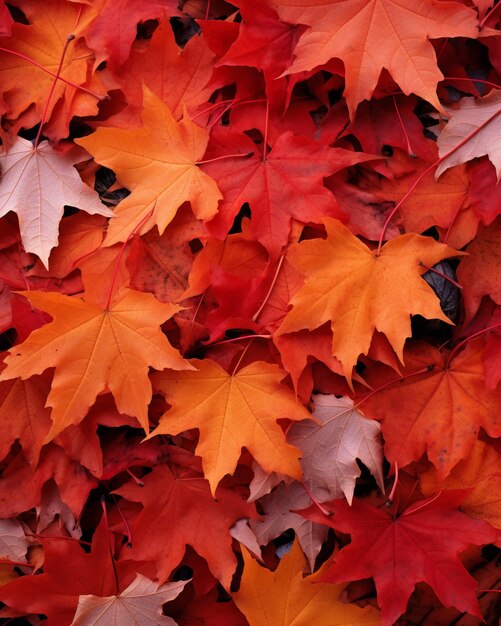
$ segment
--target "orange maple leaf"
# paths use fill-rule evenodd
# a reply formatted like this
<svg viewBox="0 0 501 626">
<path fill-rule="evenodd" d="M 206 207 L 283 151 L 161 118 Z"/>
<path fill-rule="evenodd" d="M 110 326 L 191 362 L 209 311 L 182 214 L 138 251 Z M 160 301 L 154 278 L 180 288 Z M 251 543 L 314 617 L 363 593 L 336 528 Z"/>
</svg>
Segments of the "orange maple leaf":
<svg viewBox="0 0 501 626">
<path fill-rule="evenodd" d="M 148 432 L 148 405 L 153 395 L 148 377 L 148 368 L 193 369 L 170 344 L 159 328 L 161 324 L 179 310 L 178 306 L 160 303 L 150 294 L 123 289 L 107 309 L 88 301 L 51 292 L 20 292 L 36 307 L 47 312 L 54 318 L 52 322 L 33 332 L 24 343 L 14 347 L 5 361 L 7 366 L 0 377 L 0 381 L 18 377 L 26 379 L 51 367 L 56 367 L 51 390 L 47 399 L 47 405 L 53 407 L 52 416 L 53 424 L 45 440 L 49 441 L 71 424 L 77 424 L 83 419 L 98 394 L 108 389 L 113 393 L 119 412 L 137 417 L 143 428 Z"/>
<path fill-rule="evenodd" d="M 352 624 L 374 626 L 380 625 L 379 611 L 371 606 L 363 608 L 343 602 L 340 598 L 346 585 L 333 585 L 321 582 L 327 567 L 321 568 L 318 572 L 305 578 L 303 574 L 306 568 L 305 559 L 296 540 L 290 552 L 282 558 L 277 569 L 273 572 L 263 567 L 243 548 L 244 568 L 240 589 L 231 595 L 235 603 L 245 616 L 251 626 L 261 626 L 262 624 L 296 626 L 311 624 L 318 626 L 331 626 L 335 624 Z"/>
<path fill-rule="evenodd" d="M 208 132 L 187 118 L 177 123 L 168 107 L 145 86 L 143 97 L 144 104 L 143 117 L 144 129 L 110 129 L 101 127 L 92 135 L 74 141 L 89 151 L 100 164 L 113 169 L 122 184 L 133 192 L 119 204 L 110 223 L 105 243 L 109 245 L 126 240 L 131 233 L 144 234 L 156 224 L 161 235 L 183 202 L 190 201 L 196 217 L 200 219 L 210 219 L 216 213 L 218 201 L 222 197 L 215 182 L 196 165 L 206 150 L 208 139 Z"/>
<path fill-rule="evenodd" d="M 345 377 L 351 381 L 352 370 L 360 354 L 367 354 L 375 330 L 385 334 L 402 363 L 405 339 L 411 335 L 410 315 L 419 314 L 429 319 L 436 318 L 451 323 L 441 310 L 438 298 L 421 276 L 426 270 L 425 265 L 432 266 L 440 260 L 460 253 L 430 238 L 414 234 L 407 234 L 387 242 L 379 255 L 368 247 L 337 220 L 325 218 L 327 238 L 305 241 L 290 248 L 288 258 L 292 265 L 305 274 L 305 283 L 291 299 L 292 308 L 277 331 L 277 335 L 305 329 L 315 329 L 330 320 L 333 332 L 332 353 L 342 364 Z"/>
<path fill-rule="evenodd" d="M 0 39 L 0 46 L 13 52 L 0 52 L 0 79 L 2 86 L 2 111 L 9 120 L 15 120 L 15 128 L 31 126 L 39 122 L 46 107 L 45 119 L 49 120 L 54 110 L 58 113 L 54 122 L 59 137 L 66 136 L 71 118 L 75 115 L 96 115 L 98 100 L 94 96 L 76 88 L 67 82 L 88 88 L 91 84 L 93 56 L 80 34 L 98 13 L 94 7 L 71 2 L 23 0 L 22 11 L 29 20 L 29 24 L 14 22 L 11 37 Z M 76 37 L 61 60 L 64 44 L 71 33 Z M 61 62 L 60 79 L 55 82 L 53 95 L 48 103 L 47 98 Z M 104 91 L 100 85 L 99 91 Z M 34 110 L 29 107 L 35 105 Z"/>
<path fill-rule="evenodd" d="M 385 442 L 385 455 L 391 463 L 397 462 L 399 467 L 403 467 L 413 461 L 417 461 L 425 452 L 437 470 L 440 480 L 444 479 L 458 462 L 470 453 L 481 427 L 492 437 L 501 437 L 501 389 L 492 390 L 486 389 L 483 363 L 484 345 L 483 337 L 469 342 L 449 363 L 446 357 L 430 345 L 423 342 L 410 342 L 406 348 L 405 359 L 408 366 L 403 372 L 404 376 L 427 368 L 428 371 L 399 380 L 388 386 L 389 381 L 395 380 L 394 372 L 385 372 L 384 367 L 366 371 L 366 379 L 377 392 L 363 401 L 362 408 L 365 414 L 382 422 L 382 431 Z"/>
<path fill-rule="evenodd" d="M 454 221 L 459 211 L 467 205 L 469 183 L 465 165 L 450 171 L 443 175 L 439 181 L 435 181 L 433 171 L 426 174 L 418 184 L 411 195 L 405 201 L 399 209 L 399 215 L 402 221 L 406 232 L 421 233 L 434 226 L 447 229 Z M 401 151 L 395 151 L 392 160 L 395 164 L 395 170 L 400 166 L 408 168 L 403 175 L 392 170 L 393 177 L 381 179 L 380 187 L 375 190 L 376 197 L 382 203 L 389 201 L 400 202 L 427 164 L 417 159 L 410 158 Z"/>
<path fill-rule="evenodd" d="M 285 22 L 306 24 L 311 26 L 303 35 L 295 49 L 296 59 L 287 73 L 307 71 L 326 63 L 333 58 L 339 58 L 344 61 L 346 76 L 346 90 L 345 95 L 352 119 L 359 101 L 370 98 L 376 86 L 382 70 L 386 68 L 405 94 L 414 93 L 431 103 L 436 109 L 442 109 L 436 93 L 436 85 L 444 77 L 437 66 L 434 48 L 427 38 L 454 37 L 462 36 L 477 38 L 477 16 L 475 12 L 455 2 L 437 2 L 433 0 L 336 0 L 330 3 L 323 0 L 271 0 L 271 4 Z"/>
<path fill-rule="evenodd" d="M 456 465 L 449 476 L 443 481 L 434 467 L 420 475 L 420 485 L 423 495 L 431 496 L 441 489 L 464 489 L 471 488 L 461 503 L 461 510 L 471 517 L 483 519 L 496 528 L 501 529 L 501 446 L 499 441 L 494 441 L 487 443 L 479 439 L 475 443 L 469 454 Z"/>
<path fill-rule="evenodd" d="M 214 492 L 220 480 L 228 473 L 234 473 L 243 445 L 269 474 L 274 471 L 300 478 L 299 449 L 286 443 L 284 434 L 275 421 L 281 418 L 299 420 L 309 418 L 310 414 L 295 398 L 294 393 L 280 382 L 287 374 L 276 365 L 256 361 L 231 376 L 215 362 L 207 359 L 201 361 L 193 361 L 199 371 L 193 372 L 164 372 L 154 374 L 152 378 L 154 388 L 164 393 L 172 408 L 161 417 L 160 424 L 150 436 L 165 433 L 173 435 L 192 428 L 199 428 L 200 439 L 196 452 L 202 457 L 204 474 Z"/>
</svg>

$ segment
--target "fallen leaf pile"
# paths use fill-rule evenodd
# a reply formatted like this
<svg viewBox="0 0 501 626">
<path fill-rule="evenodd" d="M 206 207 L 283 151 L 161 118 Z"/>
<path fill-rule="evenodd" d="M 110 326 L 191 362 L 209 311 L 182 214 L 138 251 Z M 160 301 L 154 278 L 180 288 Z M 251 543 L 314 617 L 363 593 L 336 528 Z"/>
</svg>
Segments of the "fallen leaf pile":
<svg viewBox="0 0 501 626">
<path fill-rule="evenodd" d="M 495 624 L 501 612 L 501 182 L 501 0 L 0 0 L 0 621 L 33 626 L 312 626 L 434 626 Z"/>
</svg>

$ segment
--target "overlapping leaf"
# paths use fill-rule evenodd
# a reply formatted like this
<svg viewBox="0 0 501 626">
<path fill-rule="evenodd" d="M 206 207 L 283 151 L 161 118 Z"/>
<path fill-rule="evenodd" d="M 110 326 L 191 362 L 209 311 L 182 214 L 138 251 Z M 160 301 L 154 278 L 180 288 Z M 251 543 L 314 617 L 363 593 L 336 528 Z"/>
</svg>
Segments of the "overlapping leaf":
<svg viewBox="0 0 501 626">
<path fill-rule="evenodd" d="M 172 406 L 161 418 L 159 425 L 152 435 L 164 433 L 177 434 L 187 429 L 198 428 L 201 436 L 196 451 L 202 457 L 204 471 L 213 491 L 225 474 L 234 472 L 244 445 L 263 468 L 270 472 L 275 471 L 299 478 L 301 474 L 298 449 L 286 443 L 284 434 L 276 420 L 280 418 L 299 420 L 309 418 L 309 413 L 294 397 L 292 391 L 280 383 L 286 374 L 278 366 L 258 361 L 230 375 L 215 362 L 206 359 L 198 362 L 193 360 L 196 372 L 165 372 L 153 374 L 152 381 L 155 389 L 162 391 Z"/>
<path fill-rule="evenodd" d="M 421 277 L 426 265 L 431 266 L 443 259 L 457 254 L 454 250 L 429 238 L 408 234 L 387 242 L 379 255 L 368 247 L 339 222 L 331 219 L 325 219 L 327 238 L 303 242 L 291 248 L 288 255 L 289 261 L 305 275 L 305 283 L 291 299 L 292 308 L 277 331 L 279 335 L 307 328 L 311 330 L 330 320 L 333 333 L 332 352 L 342 363 L 345 376 L 349 379 L 360 354 L 367 354 L 373 334 L 377 330 L 384 333 L 402 362 L 405 339 L 411 335 L 410 316 L 416 314 L 448 322 L 433 291 Z"/>
<path fill-rule="evenodd" d="M 456 556 L 471 543 L 480 544 L 496 540 L 500 533 L 482 520 L 473 520 L 456 509 L 465 493 L 460 491 L 449 491 L 411 505 L 398 516 L 391 516 L 386 512 L 358 499 L 351 508 L 344 500 L 333 501 L 328 508 L 334 514 L 328 517 L 312 507 L 305 513 L 309 519 L 325 524 L 352 535 L 352 542 L 335 556 L 333 563 L 324 575 L 323 580 L 336 583 L 364 578 L 368 576 L 373 576 L 378 592 L 378 603 L 382 609 L 382 626 L 390 626 L 405 610 L 407 602 L 416 582 L 425 580 L 432 587 L 443 604 L 479 616 L 479 609 L 475 591 L 477 583 L 466 571 Z"/>
<path fill-rule="evenodd" d="M 106 242 L 109 246 L 119 241 L 125 241 L 129 235 L 146 233 L 156 224 L 161 234 L 173 218 L 183 202 L 190 201 L 195 215 L 200 219 L 209 219 L 214 215 L 221 195 L 214 181 L 197 166 L 197 161 L 202 160 L 208 141 L 208 132 L 187 118 L 178 123 L 167 106 L 149 90 L 144 88 L 143 128 L 134 130 L 100 128 L 92 135 L 75 141 L 90 152 L 98 163 L 114 170 L 122 184 L 128 187 L 133 192 L 116 207 L 107 235 Z"/>
<path fill-rule="evenodd" d="M 57 368 L 46 404 L 52 407 L 52 427 L 45 440 L 50 440 L 69 425 L 81 421 L 99 393 L 108 389 L 112 391 L 120 411 L 136 416 L 145 430 L 149 430 L 147 408 L 152 394 L 148 376 L 149 365 L 161 370 L 165 367 L 191 369 L 160 331 L 159 326 L 177 310 L 176 306 L 162 304 L 151 295 L 125 289 L 108 307 L 104 308 L 87 300 L 65 296 L 56 293 L 28 292 L 23 293 L 34 306 L 46 311 L 53 317 L 54 321 L 35 332 L 22 344 L 16 347 L 5 360 L 7 366 L 1 377 L 2 381 L 18 377 L 25 379 L 50 367 Z"/>
<path fill-rule="evenodd" d="M 46 141 L 41 142 L 36 148 L 28 141 L 20 137 L 9 149 L 0 155 L 1 176 L 0 183 L 0 217 L 12 210 L 18 214 L 19 222 L 23 244 L 26 251 L 38 255 L 47 268 L 51 249 L 58 244 L 58 227 L 63 214 L 65 205 L 73 206 L 91 214 L 98 214 L 110 217 L 113 212 L 101 203 L 96 193 L 83 183 L 73 165 L 76 161 L 69 156 L 58 152 Z"/>
<path fill-rule="evenodd" d="M 442 75 L 438 68 L 433 47 L 428 39 L 444 37 L 476 37 L 476 16 L 474 12 L 453 2 L 442 3 L 426 0 L 338 0 L 327 5 L 323 1 L 299 0 L 270 0 L 283 21 L 305 24 L 310 27 L 302 37 L 295 49 L 296 59 L 289 72 L 309 70 L 326 63 L 334 56 L 343 60 L 346 73 L 346 98 L 352 117 L 359 102 L 372 96 L 382 69 L 386 68 L 405 94 L 415 93 L 439 109 L 440 104 L 436 94 L 436 86 Z"/>
<path fill-rule="evenodd" d="M 345 496 L 349 504 L 352 503 L 356 479 L 362 474 L 356 460 L 358 459 L 365 464 L 374 476 L 380 488 L 384 490 L 382 467 L 383 453 L 379 424 L 366 418 L 357 411 L 351 399 L 315 394 L 313 398 L 314 409 L 312 414 L 315 421 L 308 420 L 292 425 L 288 434 L 288 440 L 299 448 L 303 453 L 301 461 L 303 472 L 303 479 L 309 491 L 319 503 Z"/>
<path fill-rule="evenodd" d="M 370 607 L 363 609 L 357 606 L 343 603 L 340 598 L 343 590 L 341 585 L 326 585 L 321 582 L 322 571 L 308 577 L 303 577 L 305 565 L 299 546 L 296 542 L 290 552 L 283 557 L 277 569 L 272 572 L 263 567 L 243 549 L 244 571 L 239 592 L 232 594 L 236 604 L 246 617 L 251 626 L 260 626 L 264 624 L 286 624 L 290 626 L 300 626 L 313 623 L 319 626 L 340 626 L 348 623 L 373 625 L 380 624 L 377 610 Z"/>
</svg>

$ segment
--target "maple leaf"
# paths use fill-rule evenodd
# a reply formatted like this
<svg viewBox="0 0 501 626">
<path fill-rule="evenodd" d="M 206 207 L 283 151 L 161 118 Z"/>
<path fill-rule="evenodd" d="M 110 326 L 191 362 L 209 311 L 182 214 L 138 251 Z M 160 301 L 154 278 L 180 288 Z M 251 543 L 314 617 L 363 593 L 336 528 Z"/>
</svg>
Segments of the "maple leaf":
<svg viewBox="0 0 501 626">
<path fill-rule="evenodd" d="M 404 611 L 416 582 L 423 581 L 429 583 L 444 606 L 451 606 L 480 617 L 480 613 L 475 591 L 477 582 L 467 573 L 457 556 L 471 544 L 479 545 L 497 540 L 500 532 L 481 520 L 474 520 L 457 510 L 465 491 L 447 491 L 431 498 L 414 503 L 397 516 L 359 500 L 354 501 L 351 507 L 343 500 L 332 501 L 327 508 L 334 514 L 326 517 L 315 505 L 302 512 L 307 518 L 352 535 L 352 543 L 335 555 L 334 560 L 321 579 L 327 582 L 335 583 L 373 577 L 376 585 L 383 626 L 391 626 Z"/>
<path fill-rule="evenodd" d="M 460 167 L 444 174 L 438 183 L 431 172 L 424 176 L 410 197 L 403 204 L 399 210 L 406 232 L 423 232 L 434 226 L 446 228 L 456 219 L 459 210 L 466 204 L 469 185 L 465 167 Z M 383 202 L 391 200 L 397 203 L 402 199 L 416 179 L 416 174 L 423 171 L 416 162 L 416 159 L 412 159 L 412 170 L 401 175 L 397 174 L 391 178 L 386 178 L 381 181 L 381 188 L 375 191 L 375 196 Z M 403 160 L 403 164 L 409 163 L 410 159 L 401 153 L 394 153 L 392 161 Z"/>
<path fill-rule="evenodd" d="M 130 566 L 117 562 L 115 571 L 111 565 L 108 538 L 108 531 L 103 519 L 93 534 L 91 552 L 85 551 L 77 541 L 65 540 L 61 537 L 51 538 L 40 538 L 44 551 L 43 573 L 33 576 L 23 576 L 0 588 L 0 600 L 15 609 L 28 613 L 45 613 L 51 626 L 68 626 L 73 618 L 81 594 L 110 595 L 116 592 L 117 578 L 119 583 L 125 580 L 127 584 L 133 577 Z"/>
<path fill-rule="evenodd" d="M 361 475 L 361 470 L 356 461 L 358 459 L 364 463 L 374 476 L 379 487 L 384 493 L 384 482 L 382 470 L 383 451 L 379 424 L 366 418 L 356 409 L 352 400 L 346 397 L 338 398 L 333 395 L 314 394 L 312 400 L 314 407 L 312 414 L 316 421 L 306 420 L 292 425 L 288 432 L 288 441 L 297 446 L 303 453 L 301 461 L 303 472 L 303 480 L 309 491 L 317 501 L 322 502 L 345 496 L 349 504 L 352 503 L 356 480 Z"/>
<path fill-rule="evenodd" d="M 273 540 L 289 529 L 293 530 L 308 561 L 311 571 L 314 571 L 315 561 L 327 536 L 327 527 L 314 523 L 295 512 L 310 505 L 312 501 L 305 489 L 300 483 L 294 481 L 288 485 L 283 482 L 270 493 L 259 499 L 259 507 L 262 512 L 262 520 L 250 520 L 250 527 L 260 545 L 267 545 Z"/>
<path fill-rule="evenodd" d="M 497 180 L 495 169 L 491 162 L 486 157 L 469 163 L 468 170 L 470 183 L 468 193 L 471 208 L 477 216 L 485 225 L 489 225 L 501 212 L 501 182 Z"/>
<path fill-rule="evenodd" d="M 162 615 L 162 605 L 174 599 L 181 593 L 188 581 L 166 583 L 159 585 L 139 573 L 136 577 L 124 591 L 117 595 L 106 597 L 91 595 L 80 595 L 78 605 L 71 626 L 125 626 L 130 623 L 136 626 L 176 626 L 176 622 L 172 619 Z"/>
<path fill-rule="evenodd" d="M 97 10 L 86 3 L 83 7 L 77 3 L 48 0 L 42 3 L 35 0 L 22 0 L 22 12 L 27 23 L 14 22 L 11 37 L 0 39 L 0 46 L 5 49 L 0 53 L 0 77 L 2 88 L 1 108 L 9 120 L 16 120 L 14 128 L 29 128 L 38 123 L 42 117 L 50 121 L 50 135 L 52 139 L 67 137 L 70 119 L 75 115 L 96 115 L 98 100 L 95 96 L 78 89 L 73 85 L 89 87 L 91 79 L 92 54 L 81 37 L 82 31 L 97 14 Z M 71 33 L 76 37 L 61 58 L 65 42 Z M 54 83 L 58 70 L 61 78 Z M 53 92 L 51 99 L 46 100 L 52 88 Z M 104 92 L 100 84 L 98 91 Z M 92 82 L 97 82 L 94 75 Z"/>
<path fill-rule="evenodd" d="M 296 541 L 290 552 L 282 558 L 277 569 L 273 572 L 263 567 L 243 548 L 244 568 L 240 588 L 238 592 L 232 594 L 234 602 L 246 617 L 251 626 L 283 624 L 289 626 L 305 626 L 313 623 L 317 626 L 342 626 L 348 624 L 365 624 L 369 626 L 375 626 L 380 623 L 378 611 L 371 607 L 362 608 L 342 602 L 341 597 L 344 587 L 340 585 L 322 584 L 321 579 L 324 569 L 311 576 L 303 577 L 305 562 L 299 546 Z"/>
<path fill-rule="evenodd" d="M 380 99 L 362 102 L 357 109 L 357 117 L 349 124 L 342 136 L 354 134 L 367 154 L 385 154 L 385 146 L 393 146 L 407 151 L 412 150 L 413 154 L 426 161 L 435 160 L 437 151 L 435 142 L 425 137 L 421 120 L 415 113 L 416 107 L 419 101 L 416 97 L 399 95 Z M 404 124 L 395 123 L 397 112 Z M 329 126 L 324 124 L 322 128 L 323 133 L 329 131 Z M 333 124 L 339 121 L 339 114 L 333 117 Z M 336 138 L 339 131 L 335 126 L 334 129 Z"/>
<path fill-rule="evenodd" d="M 22 562 L 26 560 L 26 555 L 30 542 L 29 538 L 26 536 L 22 526 L 16 519 L 2 519 L 0 522 L 0 557 L 18 562 Z"/>
<path fill-rule="evenodd" d="M 477 439 L 467 458 L 460 461 L 454 468 L 449 476 L 443 481 L 435 468 L 431 468 L 420 475 L 420 485 L 423 495 L 428 496 L 432 495 L 440 489 L 463 489 L 472 488 L 461 502 L 461 510 L 472 517 L 483 519 L 496 528 L 501 529 L 501 449 L 497 441 L 490 444 Z"/>
<path fill-rule="evenodd" d="M 36 468 L 28 464 L 21 453 L 17 454 L 4 472 L 0 480 L 0 518 L 14 517 L 31 508 L 40 507 L 43 497 L 43 491 L 47 484 L 52 479 L 57 486 L 60 494 L 60 499 L 69 509 L 75 518 L 79 518 L 91 490 L 97 486 L 97 481 L 80 465 L 69 458 L 58 445 L 52 444 L 42 450 L 39 462 Z M 18 486 L 23 485 L 22 491 Z"/>
<path fill-rule="evenodd" d="M 56 367 L 51 390 L 47 399 L 47 405 L 52 407 L 52 427 L 46 438 L 48 442 L 69 425 L 80 422 L 99 393 L 109 388 L 113 394 L 120 412 L 137 417 L 144 429 L 149 431 L 147 406 L 151 398 L 151 386 L 148 380 L 148 365 L 160 369 L 167 367 L 191 369 L 191 367 L 169 343 L 158 327 L 176 311 L 179 307 L 160 303 L 152 295 L 124 289 L 106 309 L 92 302 L 55 293 L 21 292 L 36 307 L 46 311 L 54 318 L 53 322 L 32 333 L 24 343 L 15 347 L 5 361 L 7 366 L 0 377 L 0 381 L 18 377 L 25 379 L 50 367 Z"/>
<path fill-rule="evenodd" d="M 101 203 L 97 194 L 83 183 L 73 165 L 77 160 L 54 150 L 48 142 L 43 141 L 36 147 L 29 141 L 18 137 L 12 146 L 0 155 L 1 178 L 0 183 L 0 217 L 11 211 L 17 212 L 24 249 L 38 255 L 47 268 L 51 249 L 58 244 L 58 227 L 66 205 L 74 206 L 88 213 L 112 216 L 113 212 Z"/>
<path fill-rule="evenodd" d="M 82 259 L 98 249 L 104 237 L 107 221 L 102 215 L 89 215 L 82 211 L 64 218 L 60 223 L 59 230 L 59 239 L 57 247 L 52 249 L 49 260 L 49 270 L 45 269 L 39 261 L 31 270 L 29 275 L 36 276 L 49 276 L 63 278 L 72 272 Z"/>
<path fill-rule="evenodd" d="M 332 353 L 342 364 L 345 377 L 351 381 L 352 370 L 360 354 L 367 354 L 375 329 L 385 334 L 402 363 L 405 338 L 411 336 L 410 314 L 417 314 L 451 323 L 441 310 L 438 297 L 420 276 L 426 271 L 424 265 L 432 266 L 441 260 L 459 253 L 429 238 L 414 234 L 407 234 L 387 242 L 378 255 L 357 238 L 337 220 L 325 218 L 327 238 L 302 242 L 289 248 L 288 258 L 292 265 L 305 275 L 305 283 L 291 298 L 292 308 L 277 331 L 277 336 L 306 328 L 312 330 L 330 320 L 333 333 Z"/>
<path fill-rule="evenodd" d="M 86 29 L 84 33 L 89 46 L 96 51 L 96 64 L 106 61 L 115 70 L 127 60 L 132 43 L 136 37 L 138 24 L 147 20 L 161 17 L 167 13 L 170 17 L 178 14 L 178 0 L 143 0 L 139 4 L 134 0 L 97 0 L 93 3 L 98 14 Z"/>
<path fill-rule="evenodd" d="M 332 355 L 332 331 L 324 325 L 312 331 L 305 330 L 274 337 L 274 342 L 279 351 L 283 367 L 290 374 L 295 390 L 301 398 L 308 402 L 314 386 L 313 367 L 314 360 L 324 363 L 329 369 L 333 373 L 343 376 L 342 364 Z"/>
<path fill-rule="evenodd" d="M 257 461 L 268 473 L 275 471 L 299 478 L 301 474 L 297 448 L 286 443 L 284 433 L 275 420 L 282 418 L 300 420 L 309 417 L 308 411 L 296 401 L 293 392 L 280 383 L 287 374 L 276 365 L 257 361 L 230 375 L 214 361 L 206 359 L 194 362 L 199 371 L 179 373 L 166 371 L 152 375 L 153 387 L 163 393 L 172 407 L 161 417 L 159 425 L 149 436 L 165 433 L 176 434 L 189 429 L 199 428 L 200 438 L 196 451 L 202 458 L 204 473 L 214 492 L 218 483 L 227 473 L 233 474 L 243 447 L 247 448 Z"/>
<path fill-rule="evenodd" d="M 159 580 L 165 580 L 182 559 L 187 545 L 191 545 L 207 562 L 213 575 L 221 581 L 225 587 L 229 587 L 237 562 L 231 546 L 229 530 L 239 518 L 248 518 L 255 514 L 252 507 L 234 491 L 220 486 L 217 491 L 217 499 L 213 499 L 207 480 L 193 470 L 178 477 L 165 465 L 159 465 L 143 479 L 144 486 L 128 483 L 114 492 L 130 501 L 143 503 L 143 508 L 131 525 L 135 544 L 125 552 L 131 558 L 155 563 Z"/>
<path fill-rule="evenodd" d="M 188 277 L 193 261 L 193 254 L 189 244 L 190 240 L 202 237 L 205 233 L 203 226 L 193 215 L 190 210 L 181 208 L 161 236 L 151 231 L 141 238 L 135 238 L 132 243 L 131 250 L 127 259 L 127 264 L 130 274 L 131 286 L 140 291 L 150 291 L 162 302 L 178 302 L 188 286 Z"/>
<path fill-rule="evenodd" d="M 237 38 L 218 62 L 218 66 L 224 65 L 235 66 L 249 66 L 258 68 L 276 79 L 279 74 L 284 71 L 292 60 L 292 52 L 298 40 L 300 29 L 280 21 L 276 13 L 262 1 L 236 0 L 234 4 L 239 5 L 242 22 Z"/>
<path fill-rule="evenodd" d="M 36 376 L 25 382 L 18 378 L 0 382 L 0 458 L 5 458 L 14 442 L 18 438 L 26 458 L 33 466 L 37 465 L 43 440 L 50 429 L 50 410 L 45 408 L 46 399 L 50 389 L 50 383 L 47 377 Z"/>
<path fill-rule="evenodd" d="M 119 241 L 125 241 L 131 233 L 144 234 L 156 224 L 161 235 L 183 202 L 190 201 L 195 215 L 200 219 L 210 219 L 216 212 L 221 195 L 214 181 L 196 165 L 205 152 L 208 141 L 208 133 L 186 117 L 179 123 L 175 120 L 169 108 L 155 95 L 148 88 L 144 87 L 143 129 L 110 129 L 99 127 L 96 133 L 74 141 L 88 150 L 98 163 L 114 170 L 122 184 L 133 192 L 119 204 L 110 223 L 105 243 L 111 245 Z"/>
<path fill-rule="evenodd" d="M 295 49 L 296 59 L 287 73 L 311 70 L 335 57 L 344 61 L 346 76 L 345 95 L 352 119 L 359 101 L 370 98 L 377 84 L 381 72 L 385 67 L 405 94 L 414 93 L 431 103 L 436 109 L 442 109 L 436 94 L 436 85 L 443 77 L 437 66 L 434 50 L 428 39 L 444 37 L 477 37 L 476 12 L 455 2 L 437 2 L 433 0 L 338 0 L 327 4 L 321 0 L 271 0 L 270 3 L 284 21 L 309 25 Z"/>
<path fill-rule="evenodd" d="M 127 99 L 128 105 L 124 110 L 109 119 L 108 125 L 118 126 L 137 125 L 143 106 L 143 84 L 159 97 L 171 110 L 176 120 L 182 117 L 185 107 L 191 114 L 198 106 L 206 103 L 213 90 L 208 83 L 213 71 L 214 56 L 203 37 L 193 37 L 182 50 L 176 43 L 170 22 L 163 18 L 145 49 L 143 41 L 138 41 L 133 47 L 128 59 L 116 74 L 116 79 Z"/>
<path fill-rule="evenodd" d="M 499 147 L 501 139 L 501 127 L 499 115 L 501 111 L 501 90 L 492 90 L 487 96 L 480 98 L 467 97 L 462 98 L 455 109 L 447 109 L 449 121 L 437 139 L 440 157 L 444 157 L 447 153 L 469 137 L 473 133 L 475 134 L 452 154 L 446 157 L 438 166 L 435 174 L 436 178 L 449 168 L 482 156 L 487 155 L 495 167 L 498 179 L 501 175 L 501 151 Z"/>
<path fill-rule="evenodd" d="M 463 287 L 462 293 L 466 311 L 466 322 L 470 321 L 477 312 L 484 296 L 489 295 L 497 304 L 501 304 L 501 223 L 495 222 L 490 226 L 481 230 L 475 239 L 466 249 L 468 256 L 463 259 L 457 269 L 458 279 Z"/>
<path fill-rule="evenodd" d="M 276 140 L 270 153 L 265 156 L 257 155 L 248 159 L 229 159 L 204 166 L 204 170 L 214 178 L 223 194 L 218 213 L 206 226 L 212 234 L 219 238 L 224 237 L 230 229 L 235 217 L 245 202 L 249 202 L 252 213 L 252 231 L 256 239 L 262 242 L 272 256 L 277 255 L 288 240 L 292 217 L 304 223 L 311 221 L 317 222 L 325 215 L 342 217 L 333 194 L 322 186 L 323 177 L 372 157 L 339 148 L 330 148 L 287 131 Z M 213 132 L 213 141 L 217 147 L 214 154 L 255 152 L 256 145 L 244 135 Z"/>
<path fill-rule="evenodd" d="M 419 342 L 410 344 L 405 353 L 406 369 L 402 371 L 403 376 L 417 373 L 402 380 L 395 380 L 394 372 L 366 372 L 366 380 L 378 391 L 363 401 L 364 413 L 381 421 L 387 459 L 403 467 L 412 461 L 419 459 L 424 452 L 439 472 L 441 479 L 445 478 L 459 461 L 468 455 L 476 439 L 481 425 L 493 438 L 501 435 L 501 422 L 499 418 L 499 411 L 501 404 L 501 389 L 491 391 L 485 388 L 484 369 L 482 360 L 484 348 L 482 337 L 469 342 L 450 362 L 450 354 L 443 354 L 428 344 Z M 392 379 L 395 384 L 388 384 Z"/>
</svg>

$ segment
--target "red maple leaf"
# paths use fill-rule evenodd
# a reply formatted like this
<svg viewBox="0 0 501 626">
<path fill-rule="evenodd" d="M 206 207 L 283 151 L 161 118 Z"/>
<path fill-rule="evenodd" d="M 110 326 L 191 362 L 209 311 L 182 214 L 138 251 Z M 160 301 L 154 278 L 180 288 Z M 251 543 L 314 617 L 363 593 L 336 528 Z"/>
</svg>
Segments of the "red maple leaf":
<svg viewBox="0 0 501 626">
<path fill-rule="evenodd" d="M 398 516 L 357 499 L 351 507 L 343 500 L 336 500 L 324 506 L 334 514 L 328 518 L 314 505 L 302 512 L 307 518 L 352 535 L 352 543 L 336 554 L 323 580 L 334 583 L 373 577 L 375 582 L 382 614 L 382 626 L 390 626 L 405 611 L 408 600 L 417 582 L 424 581 L 430 585 L 445 606 L 452 606 L 476 616 L 481 617 L 475 591 L 477 582 L 467 573 L 457 556 L 471 544 L 479 545 L 499 540 L 500 532 L 485 522 L 472 519 L 457 509 L 466 492 L 458 490 L 445 492 L 412 505 Z"/>
</svg>

